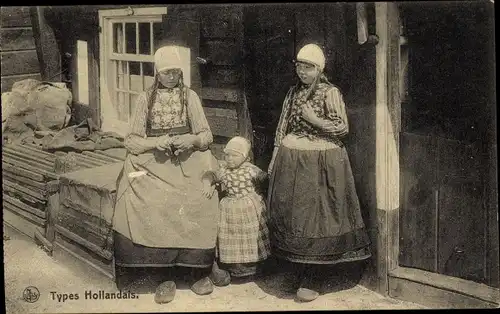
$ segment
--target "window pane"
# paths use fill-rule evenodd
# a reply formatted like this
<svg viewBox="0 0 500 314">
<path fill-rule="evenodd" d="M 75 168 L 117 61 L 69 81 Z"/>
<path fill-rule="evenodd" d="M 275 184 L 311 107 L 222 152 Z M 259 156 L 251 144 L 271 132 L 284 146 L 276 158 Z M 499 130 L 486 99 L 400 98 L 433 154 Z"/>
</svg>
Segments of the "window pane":
<svg viewBox="0 0 500 314">
<path fill-rule="evenodd" d="M 113 23 L 113 52 L 118 53 L 123 53 L 123 24 L 121 23 Z"/>
<path fill-rule="evenodd" d="M 143 65 L 143 75 L 145 76 L 149 76 L 154 77 L 154 64 L 151 62 L 144 62 Z"/>
<path fill-rule="evenodd" d="M 151 55 L 151 34 L 150 23 L 139 23 L 139 54 Z"/>
<path fill-rule="evenodd" d="M 128 63 L 130 64 L 129 65 L 130 75 L 140 75 L 140 62 L 132 61 Z"/>
<path fill-rule="evenodd" d="M 160 22 L 157 22 L 153 23 L 153 39 L 154 43 L 153 48 L 153 55 L 155 51 L 156 50 L 161 47 L 160 46 L 162 39 L 162 23 Z"/>
<path fill-rule="evenodd" d="M 125 23 L 126 46 L 126 53 L 135 54 L 136 52 L 137 47 L 136 38 L 136 24 L 134 23 Z"/>
<path fill-rule="evenodd" d="M 127 73 L 126 61 L 115 61 L 116 71 L 117 76 L 117 80 L 116 84 L 117 88 L 122 89 L 126 89 L 126 84 L 125 86 L 126 81 Z"/>
</svg>

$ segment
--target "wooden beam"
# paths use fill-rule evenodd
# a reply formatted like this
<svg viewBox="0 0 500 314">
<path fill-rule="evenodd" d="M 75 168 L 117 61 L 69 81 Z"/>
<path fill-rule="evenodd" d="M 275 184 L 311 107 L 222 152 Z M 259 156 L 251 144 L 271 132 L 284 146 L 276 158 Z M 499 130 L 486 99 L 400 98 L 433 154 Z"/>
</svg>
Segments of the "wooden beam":
<svg viewBox="0 0 500 314">
<path fill-rule="evenodd" d="M 6 209 L 17 215 L 22 217 L 27 220 L 42 227 L 44 227 L 46 223 L 46 220 L 38 217 L 30 213 L 20 209 L 17 207 L 11 204 L 4 201 L 2 201 L 4 209 Z"/>
<path fill-rule="evenodd" d="M 38 59 L 40 64 L 42 79 L 48 81 L 61 81 L 61 60 L 59 46 L 55 38 L 54 32 L 47 22 L 44 13 L 45 8 L 40 6 L 32 7 L 31 16 L 34 36 L 37 49 Z"/>
<path fill-rule="evenodd" d="M 80 220 L 86 228 L 93 229 L 97 232 L 104 234 L 108 232 L 113 226 L 106 226 L 101 218 L 93 215 L 86 211 L 81 208 L 76 208 L 67 202 L 61 199 L 60 207 L 61 205 L 60 215 L 62 219 L 65 216 L 71 217 L 71 218 Z"/>
<path fill-rule="evenodd" d="M 16 149 L 8 147 L 3 147 L 3 152 L 1 152 L 7 155 L 14 156 L 17 158 L 24 160 L 33 162 L 38 163 L 41 165 L 47 166 L 48 170 L 53 169 L 55 158 L 52 156 L 47 156 L 46 160 L 45 157 L 41 157 L 39 154 L 32 152 L 27 151 L 23 149 L 17 148 Z"/>
<path fill-rule="evenodd" d="M 99 126 L 101 125 L 100 116 L 100 86 L 99 55 L 99 34 L 96 33 L 94 37 L 89 41 L 88 45 L 89 65 L 88 64 L 89 72 L 89 98 L 90 102 L 89 106 L 91 110 L 91 116 L 93 121 Z"/>
<path fill-rule="evenodd" d="M 219 88 L 203 87 L 201 94 L 201 98 L 204 99 L 220 101 L 226 101 L 238 103 L 242 101 L 241 96 L 242 98 L 241 91 L 237 88 Z"/>
<path fill-rule="evenodd" d="M 58 224 L 63 226 L 68 225 L 72 225 L 78 222 L 82 228 L 84 228 L 88 232 L 104 237 L 104 235 L 108 235 L 112 232 L 112 228 L 107 228 L 101 225 L 96 224 L 92 221 L 88 219 L 82 219 L 82 216 L 77 213 L 79 212 L 69 211 L 65 211 L 58 214 Z"/>
<path fill-rule="evenodd" d="M 14 174 L 14 175 L 29 178 L 36 181 L 40 182 L 44 182 L 44 176 L 38 173 L 18 167 L 16 165 L 8 163 L 3 160 L 2 161 L 2 165 L 3 171 L 7 171 Z"/>
<path fill-rule="evenodd" d="M 55 238 L 55 225 L 57 221 L 57 218 L 59 214 L 59 210 L 60 206 L 59 201 L 59 192 L 57 192 L 50 196 L 49 197 L 47 205 L 47 226 L 45 236 L 49 242 L 54 242 Z"/>
<path fill-rule="evenodd" d="M 390 276 L 420 283 L 447 291 L 452 291 L 487 302 L 500 304 L 500 289 L 492 287 L 479 283 L 459 278 L 411 268 L 398 267 L 398 268 L 390 272 Z"/>
<path fill-rule="evenodd" d="M 53 246 L 51 242 L 46 238 L 45 237 L 40 230 L 36 229 L 34 233 L 35 240 L 42 244 L 46 251 L 48 251 L 48 255 L 52 255 Z"/>
<path fill-rule="evenodd" d="M 379 229 L 377 240 L 378 254 L 377 258 L 379 285 L 379 293 L 388 294 L 388 272 L 397 267 L 399 250 L 399 176 L 400 169 L 399 164 L 399 124 L 401 109 L 399 98 L 399 14 L 396 3 L 375 3 L 376 17 L 376 26 L 379 42 L 376 48 L 376 171 L 377 218 Z"/>
<path fill-rule="evenodd" d="M 43 219 L 47 218 L 46 217 L 46 212 L 28 205 L 19 200 L 8 195 L 3 195 L 5 201 L 23 210 Z"/>
<path fill-rule="evenodd" d="M 29 165 L 29 166 L 37 168 L 44 171 L 49 172 L 53 171 L 53 164 L 49 165 L 44 162 L 40 161 L 40 162 L 35 161 L 26 159 L 26 158 L 16 155 L 6 151 L 5 151 L 3 152 L 2 153 L 2 160 L 6 159 L 5 160 L 10 163 L 15 162 L 16 162 L 22 167 L 25 165 Z"/>
<path fill-rule="evenodd" d="M 69 239 L 67 239 L 60 234 L 56 234 L 56 239 L 54 243 L 53 255 L 55 260 L 59 261 L 65 265 L 72 265 L 69 267 L 75 267 L 84 273 L 90 272 L 94 274 L 96 270 L 108 278 L 113 279 L 114 277 L 114 261 L 106 261 L 99 257 L 76 245 Z"/>
<path fill-rule="evenodd" d="M 15 183 L 11 182 L 7 180 L 3 180 L 2 185 L 4 190 L 7 191 L 14 193 L 24 194 L 32 198 L 38 199 L 37 200 L 41 203 L 45 203 L 47 199 L 45 193 L 45 192 L 38 190 L 39 191 L 32 190 L 30 189 Z"/>
<path fill-rule="evenodd" d="M 2 168 L 2 173 L 4 177 L 4 179 L 8 179 L 13 182 L 20 183 L 27 185 L 30 187 L 37 189 L 43 190 L 47 190 L 47 184 L 43 182 L 40 182 L 34 181 L 29 178 L 23 177 L 24 176 L 19 176 L 3 169 Z"/>
<path fill-rule="evenodd" d="M 437 274 L 420 270 L 407 268 L 399 268 L 390 272 L 389 281 L 389 295 L 395 298 L 420 304 L 433 308 L 498 308 L 500 300 L 500 294 L 499 290 L 485 285 L 454 277 Z"/>
<path fill-rule="evenodd" d="M 56 232 L 86 248 L 90 250 L 94 253 L 103 258 L 107 260 L 112 260 L 113 256 L 112 252 L 105 250 L 100 247 L 73 233 L 67 229 L 59 225 L 56 225 Z"/>
<path fill-rule="evenodd" d="M 4 207 L 3 212 L 3 222 L 7 225 L 19 232 L 28 236 L 33 239 L 35 238 L 35 231 L 39 228 L 43 228 L 43 226 L 38 225 L 38 224 L 27 219 L 11 211 Z"/>
<path fill-rule="evenodd" d="M 55 161 L 56 157 L 54 154 L 44 151 L 40 148 L 36 148 L 32 146 L 21 144 L 23 145 L 8 145 L 4 146 L 4 149 L 8 147 L 18 151 L 22 151 L 32 155 L 30 156 L 36 156 L 49 161 Z"/>
</svg>

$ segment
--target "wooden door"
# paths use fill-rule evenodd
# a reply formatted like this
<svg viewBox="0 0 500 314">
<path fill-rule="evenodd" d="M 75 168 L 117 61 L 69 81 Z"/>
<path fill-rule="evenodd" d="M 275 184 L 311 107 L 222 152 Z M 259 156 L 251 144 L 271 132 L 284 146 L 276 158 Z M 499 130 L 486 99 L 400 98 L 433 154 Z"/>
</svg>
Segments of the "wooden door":
<svg viewBox="0 0 500 314">
<path fill-rule="evenodd" d="M 479 7 L 466 8 L 462 6 L 444 11 L 420 6 L 407 7 L 405 12 L 409 55 L 408 96 L 402 107 L 402 129 L 400 149 L 401 183 L 400 242 L 399 266 L 416 268 L 498 286 L 498 279 L 492 277 L 499 272 L 492 271 L 492 265 L 498 266 L 498 242 L 492 242 L 491 206 L 486 201 L 496 183 L 489 175 L 492 163 L 491 151 L 496 149 L 492 144 L 491 130 L 495 127 L 491 116 L 490 89 L 494 87 L 488 74 L 488 26 L 484 11 Z"/>
<path fill-rule="evenodd" d="M 399 262 L 401 266 L 412 267 L 480 282 L 486 282 L 486 211 L 482 202 L 484 196 L 485 184 L 480 143 L 471 143 L 429 135 L 412 133 L 401 133 L 401 172 L 402 200 L 400 218 L 400 255 Z"/>
</svg>

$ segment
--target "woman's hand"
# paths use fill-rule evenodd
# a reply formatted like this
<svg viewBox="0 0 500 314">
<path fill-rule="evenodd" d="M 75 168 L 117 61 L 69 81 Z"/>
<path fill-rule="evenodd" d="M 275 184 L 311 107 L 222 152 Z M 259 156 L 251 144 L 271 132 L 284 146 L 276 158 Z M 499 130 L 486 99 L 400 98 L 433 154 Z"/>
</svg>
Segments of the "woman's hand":
<svg viewBox="0 0 500 314">
<path fill-rule="evenodd" d="M 171 152 L 170 147 L 171 149 L 172 139 L 169 135 L 159 136 L 156 142 L 156 149 L 160 150 L 161 151 L 166 151 L 166 153 Z"/>
<path fill-rule="evenodd" d="M 183 135 L 173 136 L 171 144 L 177 149 L 175 150 L 184 151 L 190 149 L 195 146 L 199 146 L 199 137 L 196 135 L 190 134 L 187 134 Z"/>
<path fill-rule="evenodd" d="M 210 183 L 212 182 L 208 179 L 203 179 L 203 195 L 208 198 L 211 199 L 215 191 L 215 186 Z"/>
<path fill-rule="evenodd" d="M 309 104 L 305 104 L 302 108 L 302 117 L 308 122 L 316 126 L 319 125 L 321 120 L 320 119 Z"/>
</svg>

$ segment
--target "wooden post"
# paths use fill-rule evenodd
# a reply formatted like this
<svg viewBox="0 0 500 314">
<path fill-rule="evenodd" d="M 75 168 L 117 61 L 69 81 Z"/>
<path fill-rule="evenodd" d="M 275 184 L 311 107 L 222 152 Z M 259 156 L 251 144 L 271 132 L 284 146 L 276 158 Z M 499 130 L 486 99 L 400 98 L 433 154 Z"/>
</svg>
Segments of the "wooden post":
<svg viewBox="0 0 500 314">
<path fill-rule="evenodd" d="M 34 35 L 41 72 L 42 80 L 59 82 L 61 79 L 61 60 L 58 43 L 55 38 L 54 32 L 48 24 L 45 18 L 44 13 L 45 8 L 40 6 L 32 8 L 31 15 Z"/>
<path fill-rule="evenodd" d="M 376 183 L 376 195 L 378 231 L 377 240 L 377 272 L 379 293 L 388 294 L 388 273 L 397 267 L 398 263 L 399 245 L 399 142 L 401 104 L 399 98 L 399 17 L 397 4 L 384 2 L 375 4 L 377 34 L 380 40 L 376 48 Z"/>
</svg>

